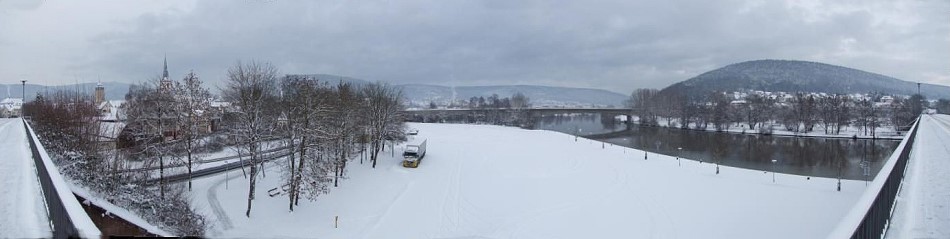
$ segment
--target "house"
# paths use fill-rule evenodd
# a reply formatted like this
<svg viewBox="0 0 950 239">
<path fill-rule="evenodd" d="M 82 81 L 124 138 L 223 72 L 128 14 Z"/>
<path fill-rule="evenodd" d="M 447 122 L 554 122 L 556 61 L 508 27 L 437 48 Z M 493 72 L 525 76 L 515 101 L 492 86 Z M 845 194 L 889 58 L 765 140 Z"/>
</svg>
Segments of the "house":
<svg viewBox="0 0 950 239">
<path fill-rule="evenodd" d="M 99 113 L 100 117 L 100 121 L 105 122 L 116 122 L 125 120 L 125 115 L 124 111 L 122 107 L 125 102 L 124 100 L 112 100 L 110 101 L 104 101 L 98 104 L 97 109 Z"/>
<path fill-rule="evenodd" d="M 894 100 L 895 99 L 891 96 L 885 96 L 881 97 L 879 102 L 887 104 L 892 104 Z"/>
<path fill-rule="evenodd" d="M 21 98 L 4 98 L 0 103 L 0 117 L 8 118 L 11 117 L 19 117 L 21 113 L 21 110 L 23 102 Z"/>
</svg>

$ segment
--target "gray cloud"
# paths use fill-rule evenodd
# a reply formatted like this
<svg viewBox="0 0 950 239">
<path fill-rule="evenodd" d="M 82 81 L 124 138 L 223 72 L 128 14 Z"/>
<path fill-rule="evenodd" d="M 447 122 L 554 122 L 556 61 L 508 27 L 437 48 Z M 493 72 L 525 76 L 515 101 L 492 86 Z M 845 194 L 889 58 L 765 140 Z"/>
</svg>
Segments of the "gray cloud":
<svg viewBox="0 0 950 239">
<path fill-rule="evenodd" d="M 273 62 L 285 73 L 326 73 L 399 83 L 431 83 L 447 85 L 535 84 L 599 88 L 622 92 L 643 87 L 660 88 L 727 64 L 756 59 L 793 59 L 818 61 L 862 69 L 908 80 L 950 85 L 950 76 L 943 62 L 950 53 L 950 3 L 943 1 L 737 1 L 450 1 L 428 0 L 390 1 L 361 0 L 357 1 L 198 1 L 192 9 L 148 13 L 134 18 L 121 27 L 88 37 L 89 50 L 67 68 L 86 74 L 99 74 L 123 81 L 140 81 L 160 73 L 161 57 L 167 53 L 172 74 L 181 75 L 192 68 L 212 84 L 223 78 L 225 70 L 237 60 L 259 60 Z"/>
</svg>

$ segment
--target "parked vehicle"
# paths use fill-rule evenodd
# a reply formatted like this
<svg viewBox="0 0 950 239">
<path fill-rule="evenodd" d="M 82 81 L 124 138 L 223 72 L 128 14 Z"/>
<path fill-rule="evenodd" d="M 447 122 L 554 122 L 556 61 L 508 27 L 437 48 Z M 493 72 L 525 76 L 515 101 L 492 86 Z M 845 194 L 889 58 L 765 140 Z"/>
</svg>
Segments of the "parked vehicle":
<svg viewBox="0 0 950 239">
<path fill-rule="evenodd" d="M 426 147 L 427 139 L 419 137 L 415 137 L 413 140 L 406 144 L 404 153 L 403 154 L 404 159 L 402 163 L 403 166 L 409 168 L 416 168 L 424 157 L 426 153 Z"/>
</svg>

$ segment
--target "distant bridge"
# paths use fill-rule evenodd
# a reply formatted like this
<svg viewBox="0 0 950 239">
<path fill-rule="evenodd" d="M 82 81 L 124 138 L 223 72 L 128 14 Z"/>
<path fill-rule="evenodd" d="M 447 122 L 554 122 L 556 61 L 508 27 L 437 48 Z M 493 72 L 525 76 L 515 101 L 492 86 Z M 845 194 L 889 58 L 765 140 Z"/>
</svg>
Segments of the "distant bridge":
<svg viewBox="0 0 950 239">
<path fill-rule="evenodd" d="M 536 108 L 520 109 L 501 108 L 497 109 L 417 109 L 404 111 L 410 121 L 425 122 L 438 122 L 443 120 L 459 122 L 472 122 L 484 120 L 488 118 L 502 118 L 517 115 L 523 115 L 527 116 L 530 122 L 534 122 L 534 120 L 546 115 L 565 114 L 599 114 L 603 117 L 612 117 L 621 115 L 628 116 L 636 115 L 634 110 L 625 108 Z"/>
<path fill-rule="evenodd" d="M 477 112 L 500 111 L 506 111 L 525 110 L 533 113 L 552 114 L 581 113 L 597 113 L 595 114 L 609 113 L 621 115 L 622 114 L 629 114 L 633 112 L 633 109 L 621 108 L 534 108 L 520 109 L 500 108 L 498 109 L 418 109 L 406 110 L 405 113 L 416 114 L 442 114 L 465 113 Z"/>
</svg>

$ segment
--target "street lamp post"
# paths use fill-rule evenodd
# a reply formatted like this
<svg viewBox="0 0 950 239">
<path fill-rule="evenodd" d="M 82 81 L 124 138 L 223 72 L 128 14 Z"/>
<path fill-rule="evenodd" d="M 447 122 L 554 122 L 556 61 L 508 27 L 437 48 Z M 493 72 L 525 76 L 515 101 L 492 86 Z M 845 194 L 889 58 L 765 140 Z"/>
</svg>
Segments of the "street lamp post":
<svg viewBox="0 0 950 239">
<path fill-rule="evenodd" d="M 581 129 L 576 127 L 576 133 L 574 139 L 576 143 L 578 140 L 578 135 L 580 134 L 581 130 Z"/>
<path fill-rule="evenodd" d="M 226 191 L 228 188 L 228 179 L 229 169 L 230 169 L 228 165 L 229 165 L 227 160 L 224 161 L 226 175 L 225 179 L 226 187 Z"/>
<path fill-rule="evenodd" d="M 775 177 L 776 171 L 775 166 L 777 161 L 776 159 L 772 159 L 771 161 L 772 163 L 773 175 L 772 180 L 774 184 L 775 182 Z"/>
<path fill-rule="evenodd" d="M 26 102 L 25 97 L 25 84 L 26 80 L 21 80 L 21 100 L 20 113 L 20 117 L 24 117 L 24 110 L 23 103 L 25 103 Z"/>
<path fill-rule="evenodd" d="M 716 162 L 716 174 L 718 175 L 720 172 L 719 165 L 720 163 L 718 159 Z"/>
<path fill-rule="evenodd" d="M 682 151 L 682 147 L 678 147 L 677 159 L 676 157 L 678 164 L 678 166 L 681 166 L 680 155 Z"/>
</svg>

